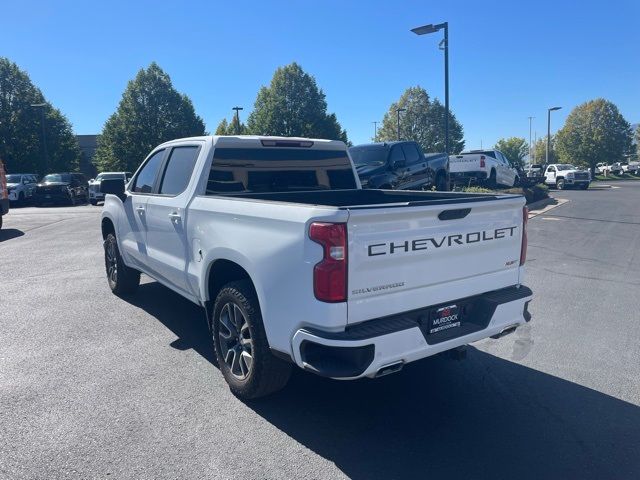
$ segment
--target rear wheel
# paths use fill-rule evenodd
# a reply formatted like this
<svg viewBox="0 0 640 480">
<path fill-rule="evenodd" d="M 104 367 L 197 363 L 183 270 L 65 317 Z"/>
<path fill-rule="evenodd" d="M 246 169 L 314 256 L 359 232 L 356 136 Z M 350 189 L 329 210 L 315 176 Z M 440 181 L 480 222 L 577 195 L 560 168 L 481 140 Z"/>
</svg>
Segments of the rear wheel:
<svg viewBox="0 0 640 480">
<path fill-rule="evenodd" d="M 565 183 L 564 179 L 560 179 L 556 180 L 556 187 L 558 190 L 562 190 L 565 189 Z"/>
<path fill-rule="evenodd" d="M 441 172 L 437 174 L 435 183 L 436 189 L 436 190 L 441 191 L 448 191 L 448 184 L 447 182 L 445 173 Z"/>
<path fill-rule="evenodd" d="M 249 280 L 228 283 L 217 296 L 214 306 L 212 332 L 214 347 L 220 369 L 232 392 L 243 399 L 250 399 L 265 396 L 283 388 L 289 380 L 292 365 L 276 357 L 271 353 L 266 336 L 256 295 Z"/>
<path fill-rule="evenodd" d="M 140 272 L 125 265 L 119 252 L 116 238 L 113 233 L 109 233 L 104 241 L 105 265 L 109 287 L 114 294 L 119 295 L 131 294 L 137 290 L 140 280 Z"/>
<path fill-rule="evenodd" d="M 585 190 L 587 190 L 589 188 L 589 184 L 587 182 L 586 184 L 582 184 L 580 185 L 580 189 Z"/>
</svg>

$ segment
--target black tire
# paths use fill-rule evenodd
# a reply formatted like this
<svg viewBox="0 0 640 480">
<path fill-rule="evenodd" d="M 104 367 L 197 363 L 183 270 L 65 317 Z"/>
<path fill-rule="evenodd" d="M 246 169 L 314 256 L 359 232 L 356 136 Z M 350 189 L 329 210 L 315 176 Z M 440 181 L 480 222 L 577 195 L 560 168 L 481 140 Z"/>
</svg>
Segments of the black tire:
<svg viewBox="0 0 640 480">
<path fill-rule="evenodd" d="M 76 204 L 76 199 L 74 194 L 72 193 L 69 194 L 69 199 L 68 199 L 70 207 L 71 206 L 75 206 Z"/>
<path fill-rule="evenodd" d="M 137 289 L 140 281 L 140 272 L 125 265 L 119 252 L 116 238 L 113 233 L 109 233 L 104 242 L 105 264 L 105 268 L 107 275 L 108 284 L 112 292 L 117 295 L 133 294 Z"/>
<path fill-rule="evenodd" d="M 94 200 L 93 199 L 89 200 L 89 201 L 92 206 L 96 206 L 97 204 L 97 200 Z"/>
<path fill-rule="evenodd" d="M 587 182 L 586 184 L 582 184 L 580 185 L 580 189 L 585 190 L 587 190 L 589 186 L 589 185 Z"/>
<path fill-rule="evenodd" d="M 497 185 L 496 175 L 496 171 L 495 170 L 491 170 L 490 175 L 487 181 L 487 184 L 489 188 L 495 189 Z"/>
<path fill-rule="evenodd" d="M 435 186 L 437 191 L 448 191 L 448 183 L 446 178 L 446 174 L 442 172 L 439 172 L 436 177 Z"/>
<path fill-rule="evenodd" d="M 17 200 L 18 205 L 23 206 L 25 203 L 25 196 L 23 192 L 20 192 L 18 198 L 18 202 Z"/>
<path fill-rule="evenodd" d="M 0 230 L 2 229 L 3 223 L 3 217 L 0 213 Z"/>
<path fill-rule="evenodd" d="M 276 357 L 271 353 L 262 320 L 259 304 L 254 290 L 249 279 L 229 283 L 222 288 L 214 303 L 212 319 L 213 324 L 211 329 L 216 357 L 221 371 L 233 394 L 247 400 L 266 396 L 283 388 L 288 382 L 291 372 L 291 364 Z M 247 363 L 246 354 L 252 361 Z"/>
<path fill-rule="evenodd" d="M 557 179 L 556 182 L 556 188 L 559 190 L 564 190 L 566 186 L 565 183 L 564 179 Z"/>
</svg>

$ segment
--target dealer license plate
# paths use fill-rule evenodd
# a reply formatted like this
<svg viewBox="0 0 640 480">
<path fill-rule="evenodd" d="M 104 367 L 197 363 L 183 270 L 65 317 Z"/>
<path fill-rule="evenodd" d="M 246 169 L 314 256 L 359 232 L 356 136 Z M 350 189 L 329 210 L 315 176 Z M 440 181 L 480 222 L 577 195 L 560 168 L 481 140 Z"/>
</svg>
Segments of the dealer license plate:
<svg viewBox="0 0 640 480">
<path fill-rule="evenodd" d="M 450 305 L 438 309 L 430 315 L 428 333 L 431 334 L 454 328 L 460 327 L 461 323 L 459 318 L 457 305 Z"/>
</svg>

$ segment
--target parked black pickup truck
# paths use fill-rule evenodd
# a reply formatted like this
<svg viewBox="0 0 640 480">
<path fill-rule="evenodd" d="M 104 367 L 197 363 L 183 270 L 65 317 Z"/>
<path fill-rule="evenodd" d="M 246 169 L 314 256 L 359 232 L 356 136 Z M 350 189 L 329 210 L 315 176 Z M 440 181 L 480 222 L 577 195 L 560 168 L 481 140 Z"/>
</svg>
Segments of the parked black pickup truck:
<svg viewBox="0 0 640 480">
<path fill-rule="evenodd" d="M 441 191 L 448 191 L 449 179 L 449 167 L 448 156 L 443 153 L 424 154 L 418 144 L 412 141 L 398 141 L 391 142 L 364 144 L 349 148 L 349 152 L 354 163 L 363 188 L 388 189 L 421 189 L 433 187 Z"/>
</svg>

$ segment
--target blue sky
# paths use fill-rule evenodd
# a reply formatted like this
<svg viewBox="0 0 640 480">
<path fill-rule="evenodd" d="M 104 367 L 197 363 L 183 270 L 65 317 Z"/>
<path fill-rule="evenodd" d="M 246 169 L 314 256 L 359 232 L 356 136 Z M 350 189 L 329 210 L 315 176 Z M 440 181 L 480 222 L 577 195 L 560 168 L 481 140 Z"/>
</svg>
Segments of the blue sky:
<svg viewBox="0 0 640 480">
<path fill-rule="evenodd" d="M 629 122 L 640 122 L 640 2 L 636 0 L 586 1 L 448 1 L 326 1 L 164 2 L 152 1 L 51 2 L 23 0 L 4 3 L 0 53 L 21 65 L 50 101 L 67 115 L 78 134 L 98 133 L 119 102 L 124 87 L 140 68 L 156 60 L 170 75 L 177 89 L 189 95 L 211 131 L 223 117 L 230 117 L 233 105 L 244 106 L 243 119 L 251 111 L 259 86 L 268 84 L 276 67 L 295 61 L 314 76 L 326 94 L 330 113 L 334 112 L 354 143 L 368 142 L 373 133 L 372 121 L 381 120 L 389 105 L 409 86 L 421 84 L 431 95 L 443 99 L 443 61 L 436 35 L 417 37 L 409 29 L 426 23 L 450 21 L 450 44 L 451 108 L 463 125 L 468 149 L 491 145 L 501 137 L 529 135 L 528 116 L 535 116 L 534 129 L 540 138 L 546 131 L 546 107 L 559 104 L 565 108 L 553 114 L 552 131 L 561 126 L 572 107 L 591 98 L 604 97 L 616 103 Z"/>
</svg>

